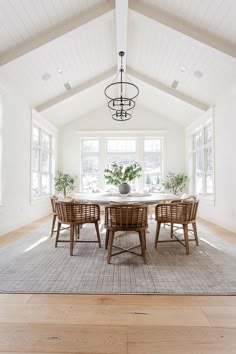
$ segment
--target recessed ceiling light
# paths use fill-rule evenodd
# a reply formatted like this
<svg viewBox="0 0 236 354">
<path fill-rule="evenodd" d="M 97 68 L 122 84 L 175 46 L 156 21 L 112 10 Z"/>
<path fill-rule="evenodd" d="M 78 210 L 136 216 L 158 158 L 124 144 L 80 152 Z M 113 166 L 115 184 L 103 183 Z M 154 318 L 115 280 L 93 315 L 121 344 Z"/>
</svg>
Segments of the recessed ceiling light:
<svg viewBox="0 0 236 354">
<path fill-rule="evenodd" d="M 174 80 L 171 85 L 171 88 L 176 89 L 179 84 L 179 81 L 175 80 Z"/>
<path fill-rule="evenodd" d="M 60 74 L 64 73 L 63 72 L 62 68 L 58 67 L 57 69 L 57 73 Z"/>
<path fill-rule="evenodd" d="M 186 73 L 186 67 L 182 65 L 182 66 L 179 67 L 179 70 L 184 73 L 185 71 Z"/>
<path fill-rule="evenodd" d="M 202 78 L 203 74 L 201 71 L 198 70 L 193 73 L 194 77 L 198 78 L 198 79 Z"/>
<path fill-rule="evenodd" d="M 50 80 L 51 76 L 49 73 L 44 73 L 46 74 L 43 74 L 41 78 L 42 78 L 42 80 L 46 81 Z"/>
<path fill-rule="evenodd" d="M 68 91 L 72 89 L 70 82 L 66 82 L 64 85 L 65 89 Z"/>
</svg>

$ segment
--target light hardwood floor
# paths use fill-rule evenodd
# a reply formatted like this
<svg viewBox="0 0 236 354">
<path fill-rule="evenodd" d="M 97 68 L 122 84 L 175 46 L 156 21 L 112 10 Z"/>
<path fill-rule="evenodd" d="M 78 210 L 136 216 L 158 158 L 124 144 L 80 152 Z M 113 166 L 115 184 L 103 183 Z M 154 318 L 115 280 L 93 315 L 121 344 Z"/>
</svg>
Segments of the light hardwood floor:
<svg viewBox="0 0 236 354">
<path fill-rule="evenodd" d="M 196 296 L 132 295 L 60 295 L 0 294 L 0 353 L 44 353 L 115 354 L 236 354 L 236 296 Z M 45 218 L 0 238 L 0 247 L 4 247 L 8 243 L 24 235 L 25 231 L 34 229 L 49 219 Z M 236 235 L 199 219 L 201 225 L 217 234 L 235 246 Z"/>
</svg>

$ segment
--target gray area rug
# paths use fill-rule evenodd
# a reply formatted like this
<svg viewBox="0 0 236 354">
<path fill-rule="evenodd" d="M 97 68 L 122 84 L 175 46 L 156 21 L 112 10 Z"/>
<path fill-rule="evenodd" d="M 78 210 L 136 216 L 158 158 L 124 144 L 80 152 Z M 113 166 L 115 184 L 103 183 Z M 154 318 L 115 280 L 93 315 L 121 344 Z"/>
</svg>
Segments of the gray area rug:
<svg viewBox="0 0 236 354">
<path fill-rule="evenodd" d="M 152 219 L 149 223 L 150 231 L 147 235 L 147 265 L 143 264 L 142 258 L 127 253 L 112 258 L 112 264 L 108 265 L 106 259 L 106 251 L 104 247 L 105 229 L 101 233 L 103 248 L 99 249 L 97 244 L 77 243 L 74 249 L 74 257 L 69 257 L 69 243 L 60 243 L 58 249 L 54 247 L 55 238 L 49 239 L 50 224 L 46 224 L 42 227 L 28 234 L 4 248 L 0 249 L 0 292 L 5 293 L 81 293 L 94 294 L 131 293 L 174 294 L 227 295 L 236 294 L 236 249 L 226 242 L 199 229 L 200 244 L 197 248 L 194 242 L 190 242 L 190 256 L 185 255 L 185 248 L 178 243 L 165 243 L 159 244 L 157 250 L 154 247 L 155 223 Z M 138 235 L 134 233 L 119 233 L 115 243 L 125 246 L 138 243 Z M 81 231 L 81 239 L 95 239 L 95 231 L 93 225 L 87 225 Z M 169 229 L 161 229 L 161 238 L 169 238 Z M 63 237 L 68 238 L 68 231 L 65 231 Z"/>
</svg>

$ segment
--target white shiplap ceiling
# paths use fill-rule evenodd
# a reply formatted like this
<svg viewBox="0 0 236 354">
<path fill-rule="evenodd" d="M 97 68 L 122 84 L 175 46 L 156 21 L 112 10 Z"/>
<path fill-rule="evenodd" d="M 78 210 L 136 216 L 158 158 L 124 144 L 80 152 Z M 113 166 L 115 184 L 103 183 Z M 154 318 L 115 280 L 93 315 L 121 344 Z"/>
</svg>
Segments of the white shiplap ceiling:
<svg viewBox="0 0 236 354">
<path fill-rule="evenodd" d="M 211 34 L 215 35 L 216 37 L 224 39 L 226 42 L 230 42 L 236 44 L 236 23 L 235 19 L 236 13 L 236 7 L 235 0 L 163 0 L 135 0 L 136 3 L 140 3 L 150 8 L 156 12 L 162 13 L 162 15 L 172 16 L 176 19 L 200 30 L 204 30 Z"/>
<path fill-rule="evenodd" d="M 38 36 L 56 29 L 58 25 L 62 26 L 67 22 L 72 22 L 75 18 L 83 16 L 98 7 L 103 5 L 108 1 L 100 0 L 22 0 L 0 0 L 0 21 L 1 25 L 0 38 L 0 53 L 3 54 L 19 46 L 23 45 L 30 40 L 37 40 Z"/>
<path fill-rule="evenodd" d="M 106 86 L 110 83 L 112 78 L 101 81 L 99 83 L 92 86 L 88 89 L 84 90 L 78 94 L 73 95 L 70 97 L 44 110 L 43 113 L 44 117 L 51 121 L 55 125 L 60 127 L 69 122 L 74 120 L 79 117 L 82 117 L 96 109 L 105 104 L 106 102 L 104 95 L 104 90 Z"/>
<path fill-rule="evenodd" d="M 214 104 L 216 99 L 222 91 L 224 93 L 225 86 L 236 80 L 236 59 L 216 50 L 187 36 L 137 13 L 131 10 L 129 18 L 128 57 L 127 64 L 135 70 L 144 74 L 148 77 L 157 79 L 156 80 L 170 87 L 173 80 L 179 81 L 178 90 L 207 104 Z M 203 77 L 199 80 L 193 75 L 196 70 L 203 72 Z M 186 73 L 182 73 L 179 68 L 183 65 L 186 69 Z"/>
<path fill-rule="evenodd" d="M 236 82 L 236 1 L 232 0 L 154 0 L 130 0 L 128 9 L 128 0 L 107 1 L 89 0 L 0 0 L 0 76 L 1 84 L 19 90 L 31 106 L 36 108 L 48 119 L 57 126 L 61 126 L 105 104 L 103 93 L 105 83 L 111 82 L 117 66 L 117 51 L 124 42 L 124 49 L 127 53 L 126 59 L 127 71 L 132 77 L 132 81 L 138 83 L 141 91 L 137 103 L 142 105 L 183 125 L 189 125 L 204 109 L 217 103 L 217 98 Z M 179 84 L 176 90 L 170 88 L 172 80 L 178 80 Z M 64 85 L 69 80 L 73 89 L 66 93 Z M 200 71 L 204 74 L 200 80 L 194 76 L 194 71 Z M 50 79 L 46 81 L 42 80 L 43 74 L 50 74 Z M 183 74 L 180 70 L 180 66 L 187 68 Z M 58 68 L 63 69 L 61 74 L 57 73 Z M 129 14 L 127 22 L 125 14 Z"/>
</svg>

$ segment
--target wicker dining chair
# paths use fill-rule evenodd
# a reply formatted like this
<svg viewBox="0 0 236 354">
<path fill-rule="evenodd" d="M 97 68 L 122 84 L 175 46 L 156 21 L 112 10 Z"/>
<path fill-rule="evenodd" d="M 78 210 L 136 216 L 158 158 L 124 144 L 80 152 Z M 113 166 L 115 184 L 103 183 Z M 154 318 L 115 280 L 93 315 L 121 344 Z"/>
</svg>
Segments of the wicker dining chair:
<svg viewBox="0 0 236 354">
<path fill-rule="evenodd" d="M 51 231 L 50 237 L 53 237 L 53 233 L 57 232 L 57 227 L 55 228 L 56 221 L 58 216 L 56 210 L 56 202 L 58 199 L 58 197 L 54 195 L 50 197 L 51 205 L 52 206 L 53 218 L 52 222 Z M 70 228 L 70 226 L 66 226 L 68 227 L 61 227 L 61 230 L 64 230 Z M 72 199 L 69 200 L 72 201 Z"/>
<path fill-rule="evenodd" d="M 58 242 L 70 242 L 70 255 L 73 256 L 73 250 L 75 242 L 98 242 L 100 248 L 101 247 L 101 243 L 98 223 L 100 219 L 100 209 L 99 205 L 95 204 L 68 202 L 56 201 L 55 204 L 56 208 L 56 212 L 58 216 L 58 225 L 55 246 L 56 248 Z M 97 240 L 81 240 L 77 237 L 80 230 L 80 226 L 88 223 L 94 223 L 96 231 L 97 236 Z M 60 240 L 59 237 L 62 224 L 68 224 L 70 227 L 70 241 L 64 240 Z"/>
<path fill-rule="evenodd" d="M 189 254 L 189 241 L 195 241 L 198 247 L 198 239 L 196 223 L 196 219 L 198 207 L 199 202 L 195 200 L 191 201 L 184 200 L 170 203 L 163 204 L 161 203 L 156 206 L 155 213 L 155 217 L 157 222 L 155 244 L 155 248 L 157 248 L 157 243 L 166 242 L 180 242 L 186 249 L 186 254 Z M 168 222 L 171 226 L 171 240 L 159 240 L 160 228 L 162 223 L 166 224 Z M 173 230 L 173 224 L 182 225 L 183 229 L 183 233 L 184 239 L 177 237 Z M 194 239 L 189 239 L 189 232 L 188 225 L 192 224 L 193 229 Z"/>
<path fill-rule="evenodd" d="M 116 204 L 114 205 L 110 205 L 105 207 L 105 228 L 107 229 L 106 240 L 106 247 L 108 243 L 108 253 L 107 262 L 110 263 L 111 257 L 127 252 L 143 257 L 144 263 L 146 263 L 146 236 L 145 231 L 148 227 L 147 216 L 148 207 L 146 205 L 130 204 Z M 128 248 L 124 248 L 116 245 L 114 245 L 114 237 L 116 231 L 136 231 L 139 235 L 140 244 Z M 141 246 L 141 254 L 133 251 L 136 248 Z M 112 253 L 113 247 L 118 249 L 118 252 Z"/>
<path fill-rule="evenodd" d="M 52 237 L 54 232 L 58 231 L 57 230 L 56 228 L 55 230 L 55 225 L 57 217 L 56 208 L 55 204 L 58 199 L 56 196 L 51 196 L 50 199 L 52 208 L 53 216 L 51 229 L 51 233 L 50 237 Z"/>
<path fill-rule="evenodd" d="M 180 199 L 169 200 L 171 201 L 159 202 L 162 203 L 166 204 L 170 203 L 174 203 L 188 201 L 195 201 L 197 200 L 196 196 L 192 195 L 186 195 L 186 193 L 184 193 L 183 196 L 182 195 Z M 182 224 L 181 226 L 173 223 L 164 223 L 164 229 L 167 225 L 170 229 L 170 235 L 172 239 L 173 237 L 174 230 L 175 231 L 180 229 L 184 229 L 183 228 Z M 192 231 L 194 231 L 191 229 L 187 229 Z"/>
</svg>

